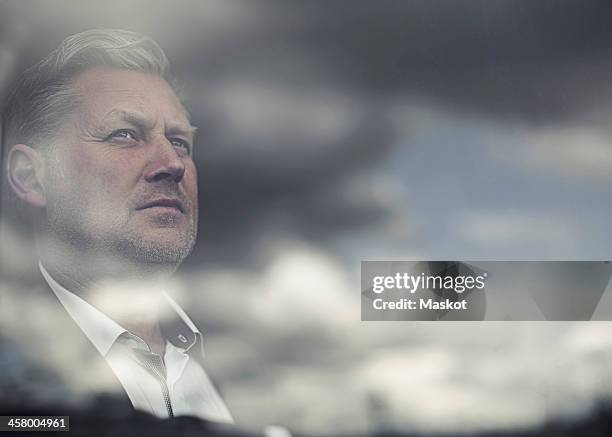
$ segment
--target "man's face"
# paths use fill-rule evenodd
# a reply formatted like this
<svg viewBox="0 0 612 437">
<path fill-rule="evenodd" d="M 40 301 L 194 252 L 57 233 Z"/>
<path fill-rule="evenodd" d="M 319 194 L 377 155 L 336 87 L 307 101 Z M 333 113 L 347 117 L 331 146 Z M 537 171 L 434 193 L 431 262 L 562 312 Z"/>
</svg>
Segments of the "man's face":
<svg viewBox="0 0 612 437">
<path fill-rule="evenodd" d="M 95 68 L 80 74 L 72 82 L 80 97 L 80 106 L 63 124 L 55 152 L 51 152 L 48 182 L 45 187 L 48 220 L 51 233 L 73 246 L 97 253 L 145 263 L 179 265 L 192 249 L 197 234 L 197 173 L 192 157 L 193 131 L 186 112 L 172 89 L 164 79 L 141 72 L 104 68 Z"/>
</svg>

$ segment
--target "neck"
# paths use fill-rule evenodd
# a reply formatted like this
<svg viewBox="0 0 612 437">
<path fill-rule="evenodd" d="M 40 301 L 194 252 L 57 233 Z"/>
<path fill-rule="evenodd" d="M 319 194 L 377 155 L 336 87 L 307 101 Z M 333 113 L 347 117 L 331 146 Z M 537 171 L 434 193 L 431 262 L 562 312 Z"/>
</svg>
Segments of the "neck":
<svg viewBox="0 0 612 437">
<path fill-rule="evenodd" d="M 133 261 L 75 249 L 60 243 L 50 244 L 46 241 L 38 246 L 41 262 L 52 278 L 66 289 L 82 298 L 127 330 L 145 341 L 153 351 L 163 355 L 164 343 L 158 323 L 158 311 L 163 285 L 171 273 L 167 270 L 158 266 L 142 265 Z"/>
</svg>

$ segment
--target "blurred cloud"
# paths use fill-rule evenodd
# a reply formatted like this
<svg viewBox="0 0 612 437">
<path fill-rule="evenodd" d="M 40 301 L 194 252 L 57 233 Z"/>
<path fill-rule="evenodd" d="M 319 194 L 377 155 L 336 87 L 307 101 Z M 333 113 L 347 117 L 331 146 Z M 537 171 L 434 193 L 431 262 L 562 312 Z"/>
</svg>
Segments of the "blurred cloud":
<svg viewBox="0 0 612 437">
<path fill-rule="evenodd" d="M 491 158 L 495 158 L 516 169 L 577 179 L 578 183 L 591 181 L 596 184 L 606 185 L 612 175 L 612 137 L 606 126 L 600 126 L 577 125 L 573 126 L 552 126 L 528 129 L 520 132 L 509 133 L 506 138 L 497 139 L 498 143 L 502 143 L 507 151 L 499 154 L 500 145 L 492 143 L 490 148 Z"/>
<path fill-rule="evenodd" d="M 510 210 L 502 211 L 472 211 L 456 216 L 455 221 L 460 237 L 467 243 L 488 245 L 507 248 L 514 246 L 524 247 L 535 246 L 544 247 L 552 253 L 556 251 L 569 254 L 578 242 L 573 239 L 578 239 L 580 235 L 580 229 L 573 223 L 563 223 L 556 217 L 538 213 L 534 211 L 527 214 Z"/>
<path fill-rule="evenodd" d="M 259 153 L 263 153 L 262 160 L 267 161 L 267 157 L 272 154 L 286 160 L 297 152 L 296 161 L 304 156 L 299 154 L 330 152 L 329 147 L 336 144 L 356 129 L 363 120 L 363 104 L 349 95 L 341 95 L 337 89 L 307 89 L 277 83 L 268 79 L 268 83 L 238 82 L 223 83 L 211 85 L 211 90 L 202 94 L 211 101 L 213 109 L 223 112 L 223 121 L 227 123 L 222 132 L 235 136 L 234 141 L 235 146 L 245 146 Z"/>
<path fill-rule="evenodd" d="M 390 428 L 427 431 L 463 429 L 506 428 L 529 426 L 557 416 L 579 415 L 588 410 L 597 396 L 609 394 L 612 388 L 605 363 L 612 359 L 608 343 L 609 328 L 606 324 L 552 323 L 446 323 L 358 322 L 358 276 L 349 275 L 331 254 L 299 241 L 285 241 L 262 253 L 264 270 L 247 274 L 243 271 L 210 268 L 184 280 L 195 285 L 182 285 L 187 290 L 200 289 L 200 294 L 185 293 L 182 297 L 204 326 L 210 325 L 213 331 L 205 331 L 209 363 L 237 417 L 254 424 L 290 423 L 294 429 L 322 433 L 332 429 L 348 432 L 367 429 L 373 424 L 368 400 L 374 395 L 386 406 L 384 415 Z"/>
</svg>

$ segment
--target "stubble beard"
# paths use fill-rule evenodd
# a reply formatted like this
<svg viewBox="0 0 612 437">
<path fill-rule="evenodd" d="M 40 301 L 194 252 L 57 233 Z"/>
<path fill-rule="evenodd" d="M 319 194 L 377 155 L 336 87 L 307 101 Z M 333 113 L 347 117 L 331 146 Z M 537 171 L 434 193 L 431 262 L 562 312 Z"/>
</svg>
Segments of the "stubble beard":
<svg viewBox="0 0 612 437">
<path fill-rule="evenodd" d="M 172 241 L 157 240 L 144 234 L 154 235 L 155 230 L 131 227 L 128 218 L 122 221 L 115 216 L 108 216 L 106 211 L 85 215 L 81 214 L 75 206 L 73 199 L 57 199 L 56 207 L 47 207 L 47 232 L 52 239 L 57 239 L 64 245 L 73 248 L 75 252 L 98 263 L 107 262 L 109 271 L 136 269 L 154 271 L 158 270 L 173 273 L 193 250 L 197 237 L 197 223 L 194 217 L 188 218 L 189 223 L 186 229 L 173 229 L 177 234 Z M 162 227 L 160 232 L 168 232 L 168 227 Z M 101 271 L 105 269 L 100 265 Z"/>
<path fill-rule="evenodd" d="M 123 257 L 148 265 L 177 269 L 192 251 L 197 237 L 197 229 L 195 225 L 191 225 L 189 229 L 181 233 L 176 243 L 165 244 L 159 241 L 144 238 L 137 232 L 124 234 L 123 238 L 117 238 L 114 250 Z"/>
</svg>

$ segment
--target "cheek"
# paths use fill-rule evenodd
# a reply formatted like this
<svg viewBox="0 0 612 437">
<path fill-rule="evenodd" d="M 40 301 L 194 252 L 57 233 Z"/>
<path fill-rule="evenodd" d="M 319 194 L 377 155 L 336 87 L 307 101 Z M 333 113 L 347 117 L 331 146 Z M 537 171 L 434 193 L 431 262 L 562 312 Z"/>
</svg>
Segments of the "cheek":
<svg viewBox="0 0 612 437">
<path fill-rule="evenodd" d="M 67 194 L 74 196 L 74 201 L 81 204 L 108 203 L 109 199 L 121 200 L 125 197 L 119 194 L 128 191 L 129 181 L 125 179 L 127 174 L 125 170 L 126 160 L 119 161 L 106 159 L 102 156 L 94 154 L 78 153 L 71 153 L 68 159 L 64 159 L 58 165 L 58 188 Z"/>
<path fill-rule="evenodd" d="M 194 164 L 192 163 L 187 167 L 183 181 L 184 190 L 194 204 L 197 205 L 198 191 L 197 175 L 197 171 Z"/>
<path fill-rule="evenodd" d="M 80 155 L 73 160 L 71 165 L 75 181 L 94 182 L 102 189 L 110 185 L 111 181 L 115 180 L 114 174 L 117 170 L 118 163 L 106 162 L 95 155 Z"/>
</svg>

